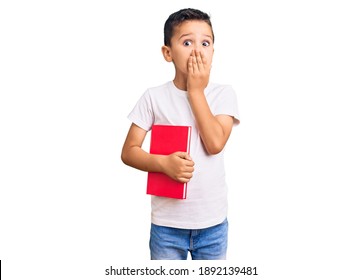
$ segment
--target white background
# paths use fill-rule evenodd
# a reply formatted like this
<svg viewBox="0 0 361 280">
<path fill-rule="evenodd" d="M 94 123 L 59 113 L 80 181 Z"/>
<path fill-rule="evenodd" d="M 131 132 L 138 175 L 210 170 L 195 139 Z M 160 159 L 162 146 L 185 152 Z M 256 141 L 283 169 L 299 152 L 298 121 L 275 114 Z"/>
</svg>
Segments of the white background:
<svg viewBox="0 0 361 280">
<path fill-rule="evenodd" d="M 146 174 L 123 165 L 119 158 L 123 142 L 130 124 L 127 115 L 146 88 L 159 85 L 173 78 L 173 66 L 162 59 L 160 49 L 163 43 L 163 25 L 169 14 L 186 7 L 197 8 L 211 14 L 215 35 L 215 51 L 211 78 L 214 82 L 231 84 L 237 92 L 242 123 L 235 128 L 227 147 L 226 160 L 229 189 L 229 211 L 230 233 L 228 261 L 205 263 L 211 265 L 257 266 L 259 275 L 256 279 L 360 279 L 361 244 L 360 240 L 361 134 L 361 65 L 361 11 L 356 1 L 143 1 L 0 1 L 0 255 L 3 279 L 109 279 L 104 273 L 105 268 L 129 266 L 141 268 L 150 265 L 148 245 L 150 216 L 150 198 L 145 193 Z M 187 261 L 182 267 L 195 265 Z M 176 263 L 166 262 L 170 268 Z"/>
</svg>

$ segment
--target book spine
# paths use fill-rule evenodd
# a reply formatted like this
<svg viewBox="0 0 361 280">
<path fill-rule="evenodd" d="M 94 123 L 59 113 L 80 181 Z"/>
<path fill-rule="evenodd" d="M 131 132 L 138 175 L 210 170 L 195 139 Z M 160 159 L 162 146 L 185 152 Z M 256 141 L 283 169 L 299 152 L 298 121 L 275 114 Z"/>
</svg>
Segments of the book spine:
<svg viewBox="0 0 361 280">
<path fill-rule="evenodd" d="M 187 191 L 187 183 L 184 184 L 183 193 L 183 199 L 186 199 Z"/>
<path fill-rule="evenodd" d="M 191 137 L 191 131 L 192 127 L 190 125 L 188 128 L 188 136 L 187 151 L 188 155 L 190 153 L 190 149 Z"/>
</svg>

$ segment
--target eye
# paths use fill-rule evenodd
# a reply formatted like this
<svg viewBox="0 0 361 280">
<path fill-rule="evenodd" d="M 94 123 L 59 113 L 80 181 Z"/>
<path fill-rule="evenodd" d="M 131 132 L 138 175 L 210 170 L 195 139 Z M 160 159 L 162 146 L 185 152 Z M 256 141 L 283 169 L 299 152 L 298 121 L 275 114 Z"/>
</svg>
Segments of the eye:
<svg viewBox="0 0 361 280">
<path fill-rule="evenodd" d="M 192 45 L 191 41 L 188 40 L 184 42 L 183 45 L 186 46 L 191 46 Z"/>
<path fill-rule="evenodd" d="M 202 44 L 203 46 L 207 47 L 211 44 L 207 41 L 204 41 Z"/>
</svg>

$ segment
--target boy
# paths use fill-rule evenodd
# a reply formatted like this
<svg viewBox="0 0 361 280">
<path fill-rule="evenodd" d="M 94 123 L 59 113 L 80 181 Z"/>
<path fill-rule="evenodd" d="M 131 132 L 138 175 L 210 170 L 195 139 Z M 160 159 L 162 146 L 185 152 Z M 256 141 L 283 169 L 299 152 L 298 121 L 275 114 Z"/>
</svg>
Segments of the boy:
<svg viewBox="0 0 361 280">
<path fill-rule="evenodd" d="M 158 87 L 148 89 L 140 99 L 128 117 L 132 122 L 124 144 L 121 157 L 124 163 L 132 167 L 148 172 L 161 172 L 180 182 L 188 182 L 187 198 L 183 200 L 152 196 L 151 201 L 152 208 L 151 221 L 150 251 L 152 260 L 186 260 L 189 251 L 193 260 L 217 260 L 226 258 L 228 226 L 227 218 L 227 190 L 223 160 L 223 151 L 234 124 L 239 123 L 236 95 L 231 87 L 209 83 L 210 71 L 214 49 L 214 36 L 210 18 L 207 14 L 195 9 L 183 9 L 169 16 L 164 27 L 164 44 L 162 51 L 165 61 L 174 63 L 175 71 L 175 79 Z M 141 147 L 147 132 L 151 130 L 152 124 L 164 124 L 192 126 L 191 146 L 190 155 L 183 152 L 176 152 L 168 156 L 155 155 L 145 152 Z"/>
</svg>

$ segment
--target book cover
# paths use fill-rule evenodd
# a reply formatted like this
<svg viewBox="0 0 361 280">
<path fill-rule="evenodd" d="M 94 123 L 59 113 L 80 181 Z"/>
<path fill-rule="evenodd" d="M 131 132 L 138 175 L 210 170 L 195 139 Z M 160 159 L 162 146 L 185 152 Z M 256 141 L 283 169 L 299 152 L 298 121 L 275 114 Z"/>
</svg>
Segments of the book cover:
<svg viewBox="0 0 361 280">
<path fill-rule="evenodd" d="M 150 154 L 168 155 L 180 151 L 189 153 L 191 132 L 191 126 L 158 125 L 153 125 L 151 130 L 150 149 Z M 148 172 L 147 190 L 147 194 L 172 198 L 181 199 L 186 199 L 187 189 L 187 183 L 182 183 L 174 180 L 163 173 L 153 172 Z"/>
</svg>

